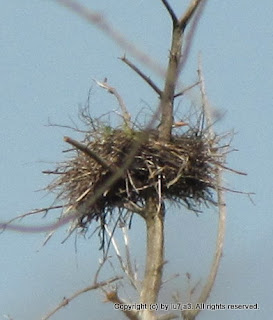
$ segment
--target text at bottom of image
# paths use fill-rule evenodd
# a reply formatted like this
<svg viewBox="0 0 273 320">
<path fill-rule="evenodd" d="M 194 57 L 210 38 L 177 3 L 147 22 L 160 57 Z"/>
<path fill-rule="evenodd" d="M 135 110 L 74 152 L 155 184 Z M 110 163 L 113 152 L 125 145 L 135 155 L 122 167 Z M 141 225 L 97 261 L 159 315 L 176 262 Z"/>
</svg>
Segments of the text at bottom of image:
<svg viewBox="0 0 273 320">
<path fill-rule="evenodd" d="M 181 303 L 155 303 L 149 305 L 145 303 L 135 303 L 129 304 L 123 303 L 125 304 L 114 303 L 114 310 L 129 311 L 134 310 L 138 311 L 142 310 L 159 311 L 165 311 L 176 310 L 180 311 L 189 310 L 206 310 L 210 311 L 225 310 L 259 310 L 259 306 L 258 303 L 252 304 L 234 304 L 212 303 L 207 304 L 205 303 L 194 303 L 196 304 L 188 303 L 185 304 Z"/>
</svg>

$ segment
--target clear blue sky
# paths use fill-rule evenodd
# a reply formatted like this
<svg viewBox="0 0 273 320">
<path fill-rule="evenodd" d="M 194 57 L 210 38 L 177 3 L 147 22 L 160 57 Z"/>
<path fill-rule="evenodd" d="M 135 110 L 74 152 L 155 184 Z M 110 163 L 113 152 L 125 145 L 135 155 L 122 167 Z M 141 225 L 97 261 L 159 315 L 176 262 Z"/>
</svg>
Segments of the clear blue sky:
<svg viewBox="0 0 273 320">
<path fill-rule="evenodd" d="M 247 172 L 249 176 L 226 175 L 226 185 L 237 190 L 255 192 L 255 206 L 243 195 L 229 194 L 227 230 L 224 253 L 216 283 L 209 302 L 214 303 L 259 303 L 261 311 L 207 312 L 200 315 L 200 320 L 227 319 L 269 319 L 272 314 L 273 255 L 272 250 L 273 229 L 272 200 L 272 165 L 273 151 L 272 144 L 273 92 L 273 2 L 269 0 L 258 2 L 253 0 L 227 1 L 209 0 L 194 40 L 190 58 L 181 79 L 184 84 L 191 84 L 196 80 L 197 56 L 201 50 L 208 94 L 211 104 L 226 115 L 217 127 L 221 131 L 236 130 L 233 145 L 239 151 L 230 155 L 228 165 L 233 168 Z M 65 157 L 61 152 L 65 147 L 62 137 L 69 132 L 59 128 L 46 127 L 49 118 L 54 123 L 68 124 L 70 116 L 76 118 L 78 105 L 84 103 L 93 78 L 100 80 L 107 76 L 109 82 L 116 87 L 124 98 L 133 116 L 148 103 L 154 109 L 157 104 L 157 97 L 142 81 L 117 59 L 125 52 L 88 23 L 51 0 L 11 0 L 2 2 L 0 16 L 0 36 L 1 40 L 0 63 L 1 76 L 0 97 L 0 146 L 1 150 L 0 167 L 1 181 L 0 185 L 1 221 L 5 221 L 17 215 L 38 207 L 49 205 L 53 197 L 44 197 L 44 193 L 35 191 L 44 187 L 50 180 L 40 172 L 51 167 L 47 162 L 54 162 Z M 78 240 L 78 252 L 75 254 L 73 238 L 61 246 L 66 231 L 63 227 L 45 247 L 41 247 L 45 234 L 24 234 L 9 232 L 0 235 L 0 320 L 8 313 L 14 320 L 37 320 L 49 311 L 64 297 L 89 284 L 97 267 L 99 257 L 97 237 Z M 170 208 L 166 223 L 166 257 L 169 261 L 165 274 L 166 278 L 177 272 L 181 274 L 181 278 L 167 284 L 162 293 L 162 301 L 168 301 L 169 294 L 178 289 L 185 297 L 185 272 L 191 272 L 196 282 L 205 278 L 211 260 L 216 232 L 217 216 L 215 210 L 207 210 L 199 218 L 176 208 Z M 89 0 L 90 7 L 101 11 L 111 23 L 141 48 L 161 63 L 165 65 L 169 49 L 170 21 L 159 0 L 144 1 L 104 0 L 95 5 Z M 103 296 L 100 292 L 93 292 L 77 299 L 51 319 L 57 320 L 90 319 L 90 307 L 94 312 L 94 319 L 108 320 L 114 318 L 111 304 L 102 304 Z M 115 100 L 100 89 L 94 87 L 91 110 L 95 116 L 116 108 Z M 143 235 L 142 226 L 138 221 L 131 234 L 133 242 Z M 138 260 L 143 261 L 142 248 L 136 247 L 135 252 Z M 29 219 L 23 223 L 38 224 L 49 220 Z M 179 8 L 178 1 L 172 1 L 181 12 L 183 5 Z M 189 102 L 182 100 L 181 108 Z M 113 275 L 110 271 L 105 277 Z"/>
</svg>

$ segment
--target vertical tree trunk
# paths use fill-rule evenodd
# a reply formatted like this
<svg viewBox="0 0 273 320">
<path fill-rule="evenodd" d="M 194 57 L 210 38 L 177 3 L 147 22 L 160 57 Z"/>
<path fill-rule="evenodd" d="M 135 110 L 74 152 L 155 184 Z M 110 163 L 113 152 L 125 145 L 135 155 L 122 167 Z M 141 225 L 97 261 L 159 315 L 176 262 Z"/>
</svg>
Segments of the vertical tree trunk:
<svg viewBox="0 0 273 320">
<path fill-rule="evenodd" d="M 181 28 L 178 24 L 177 26 L 174 26 L 173 32 L 171 49 L 170 53 L 169 60 L 165 82 L 165 86 L 162 94 L 160 103 L 161 115 L 161 122 L 159 128 L 159 140 L 168 142 L 171 139 L 171 130 L 173 122 L 173 103 L 176 86 L 177 82 L 177 78 L 179 73 L 179 67 L 181 60 L 182 34 L 183 35 Z"/>
<path fill-rule="evenodd" d="M 142 286 L 141 294 L 140 298 L 140 302 L 146 304 L 148 310 L 144 310 L 142 320 L 150 320 L 155 319 L 154 312 L 149 310 L 151 305 L 157 302 L 159 291 L 161 286 L 163 269 L 164 259 L 164 211 L 165 213 L 164 205 L 159 203 L 157 195 L 152 194 L 147 198 L 145 218 L 147 235 L 146 261 L 145 274 Z"/>
</svg>

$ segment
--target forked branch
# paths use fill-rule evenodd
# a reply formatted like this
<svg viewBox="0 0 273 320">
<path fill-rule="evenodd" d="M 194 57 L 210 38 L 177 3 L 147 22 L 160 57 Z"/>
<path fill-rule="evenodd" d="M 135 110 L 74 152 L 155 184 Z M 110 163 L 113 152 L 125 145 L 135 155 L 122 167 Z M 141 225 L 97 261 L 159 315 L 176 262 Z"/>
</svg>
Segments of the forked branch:
<svg viewBox="0 0 273 320">
<path fill-rule="evenodd" d="M 178 77 L 181 70 L 182 48 L 183 41 L 185 29 L 192 17 L 198 6 L 203 0 L 193 0 L 186 11 L 178 21 L 167 1 L 162 1 L 171 16 L 173 20 L 172 41 L 170 53 L 168 66 L 165 79 L 165 84 L 164 89 L 161 96 L 160 106 L 161 114 L 161 120 L 159 128 L 159 140 L 168 142 L 171 137 L 171 132 L 173 121 L 173 106 L 176 86 L 178 81 Z"/>
</svg>

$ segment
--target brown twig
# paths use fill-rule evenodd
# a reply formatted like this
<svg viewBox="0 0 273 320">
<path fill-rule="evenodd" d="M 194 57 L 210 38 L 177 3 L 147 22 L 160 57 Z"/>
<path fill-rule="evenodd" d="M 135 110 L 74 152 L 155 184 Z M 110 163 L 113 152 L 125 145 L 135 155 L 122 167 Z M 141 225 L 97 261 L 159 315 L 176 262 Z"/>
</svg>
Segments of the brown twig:
<svg viewBox="0 0 273 320">
<path fill-rule="evenodd" d="M 192 20 L 189 30 L 186 35 L 185 40 L 185 44 L 183 52 L 183 57 L 180 63 L 179 70 L 180 73 L 181 71 L 186 64 L 190 51 L 191 45 L 192 47 L 192 42 L 194 38 L 194 35 L 197 29 L 197 27 L 204 9 L 207 2 L 207 0 L 202 0 L 194 14 Z"/>
<path fill-rule="evenodd" d="M 184 30 L 195 12 L 197 9 L 200 3 L 204 1 L 205 0 L 192 0 L 186 11 L 183 14 L 179 20 L 179 24 L 182 30 Z"/>
<path fill-rule="evenodd" d="M 140 76 L 159 96 L 160 98 L 162 93 L 162 92 L 154 82 L 147 76 L 137 67 L 130 61 L 124 56 L 123 57 L 119 59 L 124 62 L 126 64 Z"/>
<path fill-rule="evenodd" d="M 167 0 L 161 0 L 163 4 L 169 13 L 173 22 L 173 24 L 176 24 L 178 20 L 175 13 L 172 8 L 169 4 Z"/>
<path fill-rule="evenodd" d="M 71 296 L 67 298 L 64 298 L 58 306 L 44 317 L 43 316 L 42 320 L 47 320 L 59 310 L 67 305 L 73 300 L 80 295 L 89 291 L 104 287 L 105 286 L 118 280 L 122 279 L 122 277 L 120 277 L 116 276 L 108 280 L 93 284 L 77 291 Z"/>
</svg>

